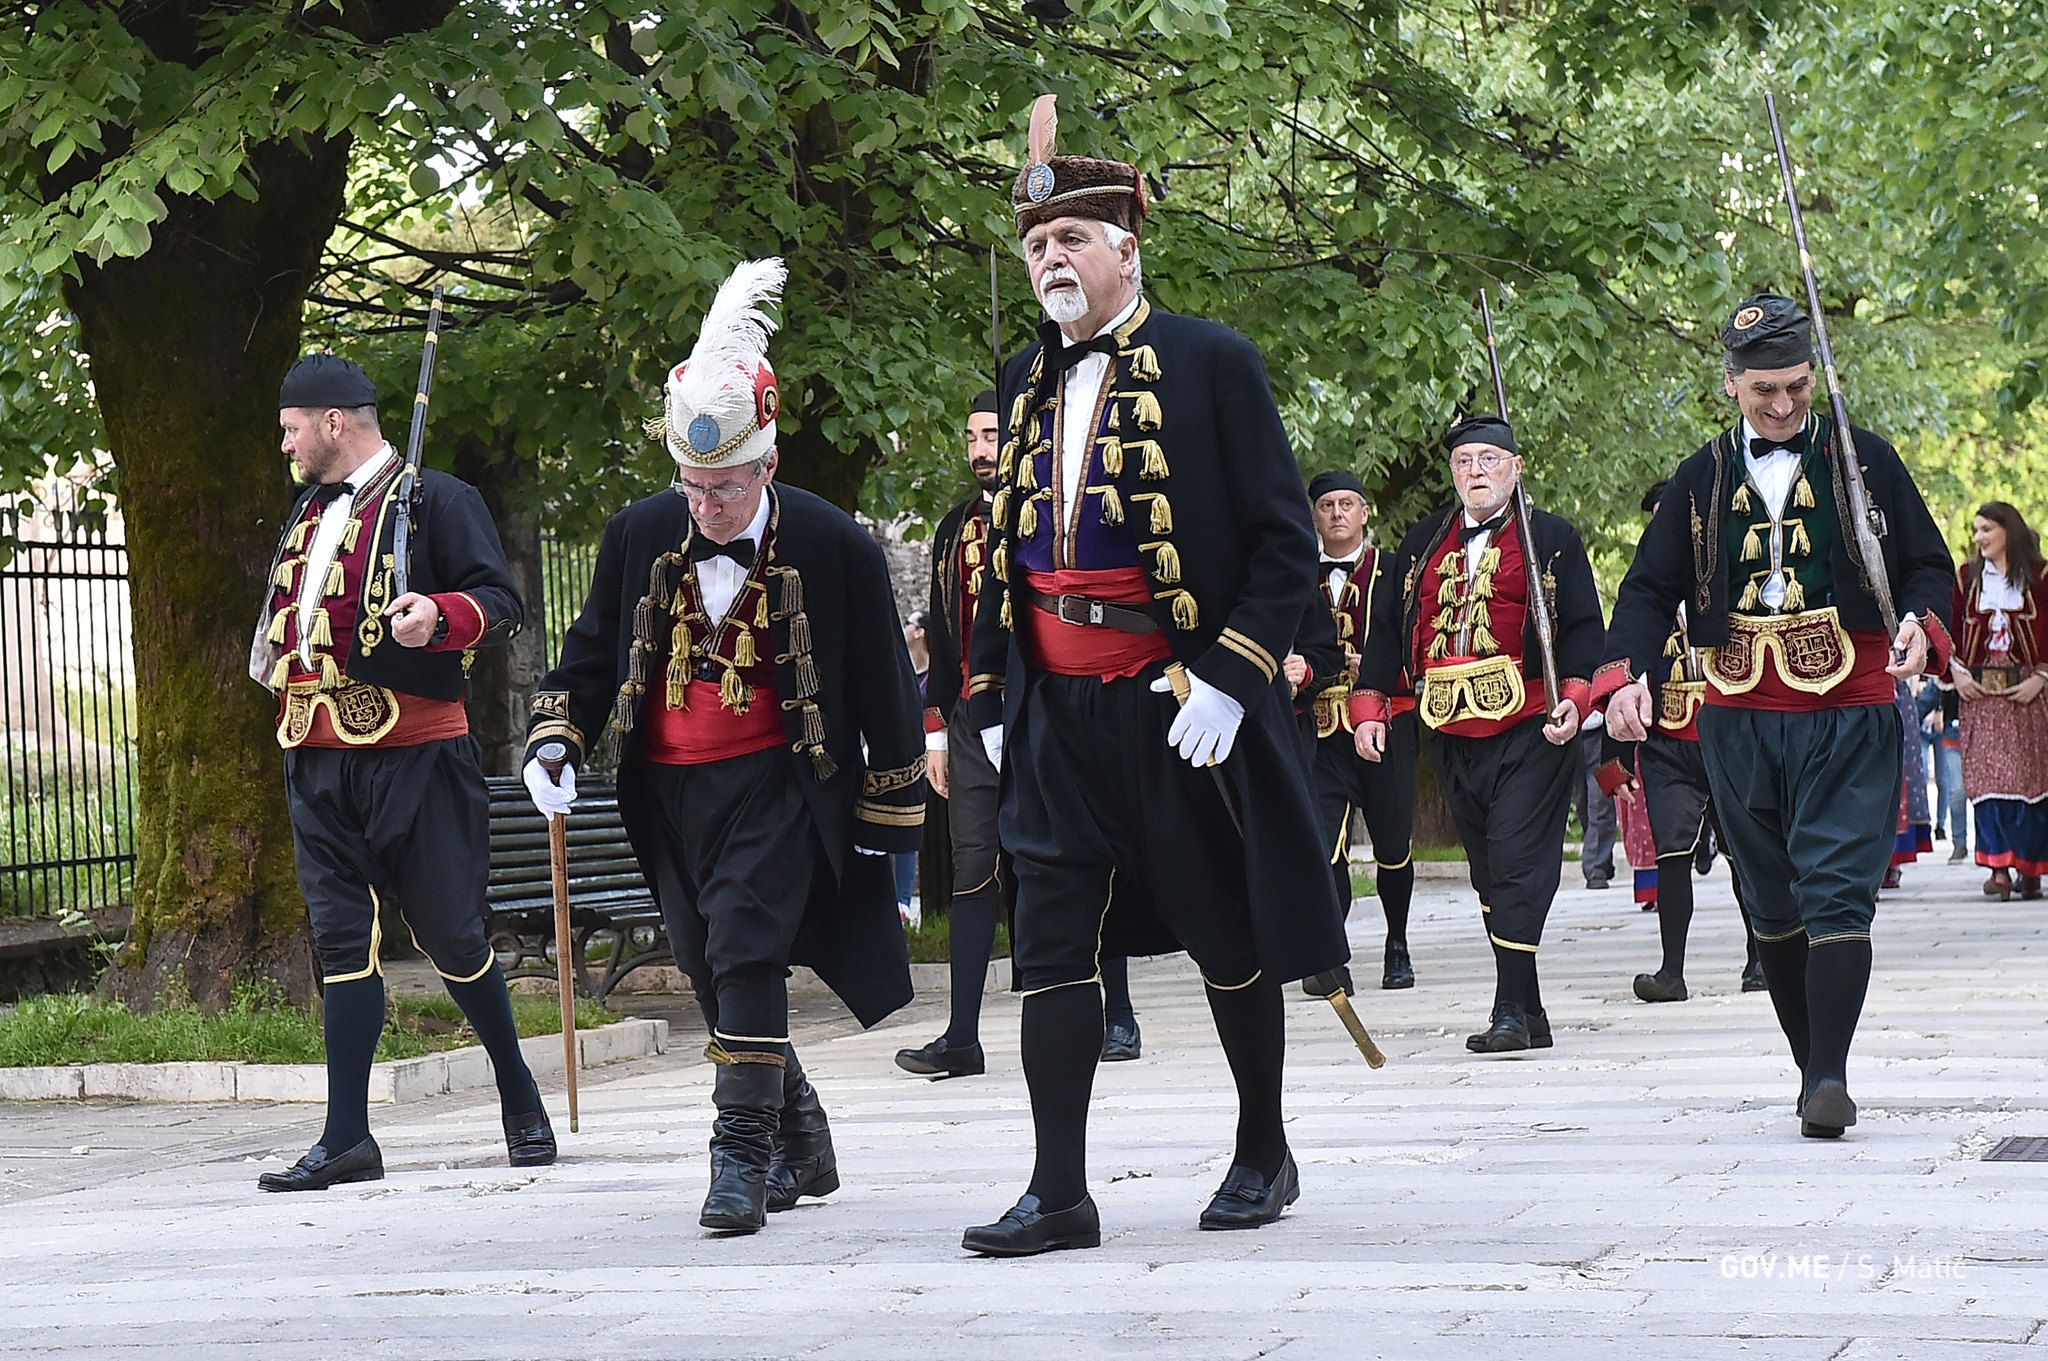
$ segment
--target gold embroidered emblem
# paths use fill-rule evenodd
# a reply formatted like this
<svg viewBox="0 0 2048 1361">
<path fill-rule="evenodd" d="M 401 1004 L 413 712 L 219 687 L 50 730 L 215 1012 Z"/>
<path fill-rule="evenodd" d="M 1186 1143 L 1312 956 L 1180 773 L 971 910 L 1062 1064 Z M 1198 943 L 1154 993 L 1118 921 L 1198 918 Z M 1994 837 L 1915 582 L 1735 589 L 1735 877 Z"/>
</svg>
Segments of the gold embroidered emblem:
<svg viewBox="0 0 2048 1361">
<path fill-rule="evenodd" d="M 1729 642 L 1710 651 L 1707 664 L 1708 677 L 1718 692 L 1730 696 L 1749 692 L 1761 681 L 1764 655 L 1770 655 L 1778 677 L 1788 687 L 1804 693 L 1824 694 L 1849 675 L 1854 666 L 1854 647 L 1833 606 L 1814 611 L 1765 617 L 1731 615 Z"/>
<path fill-rule="evenodd" d="M 1526 702 L 1525 684 L 1518 665 L 1510 656 L 1497 655 L 1476 660 L 1429 667 L 1424 673 L 1418 708 L 1423 722 L 1434 730 L 1465 719 L 1499 720 L 1519 712 Z"/>
</svg>

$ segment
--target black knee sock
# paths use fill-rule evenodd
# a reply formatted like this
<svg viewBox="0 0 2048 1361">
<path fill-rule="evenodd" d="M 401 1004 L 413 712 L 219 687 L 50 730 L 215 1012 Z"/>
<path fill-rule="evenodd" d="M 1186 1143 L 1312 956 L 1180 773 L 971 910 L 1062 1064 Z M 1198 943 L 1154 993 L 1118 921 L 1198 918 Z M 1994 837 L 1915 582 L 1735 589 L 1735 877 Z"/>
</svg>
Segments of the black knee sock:
<svg viewBox="0 0 2048 1361">
<path fill-rule="evenodd" d="M 1497 976 L 1496 1002 L 1511 1002 L 1530 1010 L 1541 1010 L 1535 953 L 1493 945 Z"/>
<path fill-rule="evenodd" d="M 1796 1065 L 1804 1072 L 1808 1066 L 1811 1047 L 1808 994 L 1808 941 L 1803 931 L 1783 940 L 1757 940 L 1757 951 L 1772 1002 Z"/>
<path fill-rule="evenodd" d="M 1021 1057 L 1032 1109 L 1035 1140 L 1035 1164 L 1028 1192 L 1038 1197 L 1044 1210 L 1072 1208 L 1086 1195 L 1086 1136 L 1088 1109 L 1103 1039 L 1102 995 L 1098 986 L 1080 983 L 1027 996 L 1022 1006 Z"/>
<path fill-rule="evenodd" d="M 1135 1013 L 1130 993 L 1128 956 L 1103 956 L 1099 962 L 1099 971 L 1102 979 L 1103 1007 L 1105 1027 L 1112 1022 L 1135 1024 Z"/>
<path fill-rule="evenodd" d="M 317 1143 L 331 1154 L 339 1155 L 369 1137 L 367 1082 L 385 1020 L 386 993 L 383 977 L 374 970 L 364 978 L 326 984 L 323 999 L 323 1027 L 327 1064 L 328 1100 L 325 1127 Z"/>
<path fill-rule="evenodd" d="M 1694 893 L 1691 875 L 1691 852 L 1683 856 L 1660 857 L 1658 861 L 1658 926 L 1662 950 L 1662 960 L 1658 973 L 1667 978 L 1682 978 L 1686 954 L 1688 933 L 1694 910 Z"/>
<path fill-rule="evenodd" d="M 1281 1101 L 1285 1041 L 1283 999 L 1278 983 L 1262 974 L 1248 985 L 1231 990 L 1204 987 L 1214 1022 L 1237 1088 L 1239 1109 L 1233 1164 L 1251 1167 L 1269 1179 L 1278 1174 L 1287 1149 Z"/>
<path fill-rule="evenodd" d="M 1388 944 L 1405 946 L 1415 877 L 1415 868 L 1412 860 L 1396 869 L 1377 868 L 1377 891 L 1385 918 Z"/>
<path fill-rule="evenodd" d="M 489 1055 L 501 1101 L 501 1110 L 506 1116 L 529 1114 L 543 1108 L 538 1088 L 521 1051 L 509 993 L 501 969 L 494 963 L 482 976 L 467 982 L 443 980 L 447 991 L 454 998 Z"/>
<path fill-rule="evenodd" d="M 949 1046 L 961 1047 L 978 1043 L 978 1029 L 989 962 L 1002 909 L 1001 889 L 992 884 L 982 889 L 953 897 L 949 911 L 950 1021 L 944 1036 Z"/>
<path fill-rule="evenodd" d="M 1354 895 L 1351 867 L 1348 855 L 1340 853 L 1332 865 L 1332 878 L 1341 911 L 1347 921 L 1351 909 Z"/>
<path fill-rule="evenodd" d="M 1810 1033 L 1810 1057 L 1806 1066 L 1808 1090 L 1817 1081 L 1830 1078 L 1846 1081 L 1846 1063 L 1853 1035 L 1864 1003 L 1872 966 L 1871 942 L 1867 939 L 1837 939 L 1808 947 L 1805 974 Z"/>
</svg>

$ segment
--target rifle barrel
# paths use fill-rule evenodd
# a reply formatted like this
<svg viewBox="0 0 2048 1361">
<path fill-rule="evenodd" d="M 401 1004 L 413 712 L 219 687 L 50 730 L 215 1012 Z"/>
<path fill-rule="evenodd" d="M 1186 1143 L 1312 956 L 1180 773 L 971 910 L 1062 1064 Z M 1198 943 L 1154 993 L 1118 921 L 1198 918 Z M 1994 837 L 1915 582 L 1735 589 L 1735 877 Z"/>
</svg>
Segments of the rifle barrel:
<svg viewBox="0 0 2048 1361">
<path fill-rule="evenodd" d="M 1542 583 L 1533 532 L 1533 505 L 1523 478 L 1517 477 L 1513 494 L 1518 536 L 1523 553 L 1528 579 L 1529 606 L 1536 629 L 1539 654 L 1549 712 L 1555 712 L 1561 701 L 1561 685 L 1557 667 L 1552 606 Z M 1504 421 L 1509 419 L 1504 377 L 1487 290 L 1480 289 L 1480 303 L 1498 416 Z"/>
</svg>

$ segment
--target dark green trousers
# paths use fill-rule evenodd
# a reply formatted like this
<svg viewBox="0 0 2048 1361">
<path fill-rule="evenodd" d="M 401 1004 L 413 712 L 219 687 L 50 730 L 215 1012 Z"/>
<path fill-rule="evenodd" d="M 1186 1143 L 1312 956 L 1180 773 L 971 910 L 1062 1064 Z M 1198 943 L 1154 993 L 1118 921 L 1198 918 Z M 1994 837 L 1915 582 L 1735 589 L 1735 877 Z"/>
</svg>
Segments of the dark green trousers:
<svg viewBox="0 0 2048 1361">
<path fill-rule="evenodd" d="M 1878 889 L 1889 863 L 1897 827 L 1901 779 L 1901 725 L 1894 705 L 1867 705 L 1808 712 L 1778 712 L 1709 704 L 1699 713 L 1698 730 L 1715 812 L 1730 855 L 1739 871 L 1757 938 L 1780 941 L 1804 932 L 1811 944 L 1869 937 Z"/>
</svg>

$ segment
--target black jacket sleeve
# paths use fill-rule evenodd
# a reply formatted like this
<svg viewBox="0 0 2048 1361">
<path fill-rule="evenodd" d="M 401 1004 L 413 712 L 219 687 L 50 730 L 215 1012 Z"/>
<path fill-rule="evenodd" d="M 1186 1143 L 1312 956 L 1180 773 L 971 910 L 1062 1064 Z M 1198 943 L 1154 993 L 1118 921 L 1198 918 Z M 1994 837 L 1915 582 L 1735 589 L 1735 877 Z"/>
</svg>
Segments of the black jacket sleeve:
<svg viewBox="0 0 2048 1361">
<path fill-rule="evenodd" d="M 1700 465 L 1687 463 L 1667 486 L 1657 512 L 1641 536 L 1632 560 L 1619 587 L 1606 635 L 1601 669 L 1618 664 L 1626 673 L 1619 681 L 1596 684 L 1595 694 L 1602 696 L 1616 684 L 1647 676 L 1654 691 L 1664 648 L 1674 626 L 1677 608 L 1695 586 L 1692 538 L 1688 520 L 1692 503 L 1693 480 L 1685 474 Z"/>
<path fill-rule="evenodd" d="M 556 666 L 539 680 L 531 707 L 526 758 L 531 761 L 539 744 L 556 739 L 568 744 L 570 764 L 581 767 L 597 738 L 601 737 L 619 688 L 617 661 L 620 635 L 627 622 L 621 619 L 626 554 L 624 513 L 608 522 L 602 538 L 586 603 L 568 633 Z"/>
<path fill-rule="evenodd" d="M 855 811 L 855 845 L 872 851 L 915 852 L 921 844 L 926 792 L 926 760 L 918 690 L 901 629 L 885 558 L 879 546 L 863 532 L 848 532 L 842 562 L 848 619 L 867 621 L 869 626 L 847 630 L 846 685 L 866 753 L 866 767 Z"/>
<path fill-rule="evenodd" d="M 927 641 L 930 657 L 925 704 L 926 710 L 936 712 L 941 724 L 949 720 L 961 693 L 961 642 L 954 600 L 946 590 L 947 576 L 956 569 L 958 536 L 966 516 L 959 506 L 941 519 L 931 541 L 931 567 L 927 608 L 928 616 Z M 963 582 L 955 590 L 964 590 Z"/>
<path fill-rule="evenodd" d="M 428 645 L 428 651 L 460 651 L 504 643 L 517 634 L 524 621 L 524 610 L 494 522 L 478 490 L 455 479 L 430 480 L 431 518 L 420 527 L 434 589 L 430 594 L 449 626 L 442 640 Z"/>
</svg>

